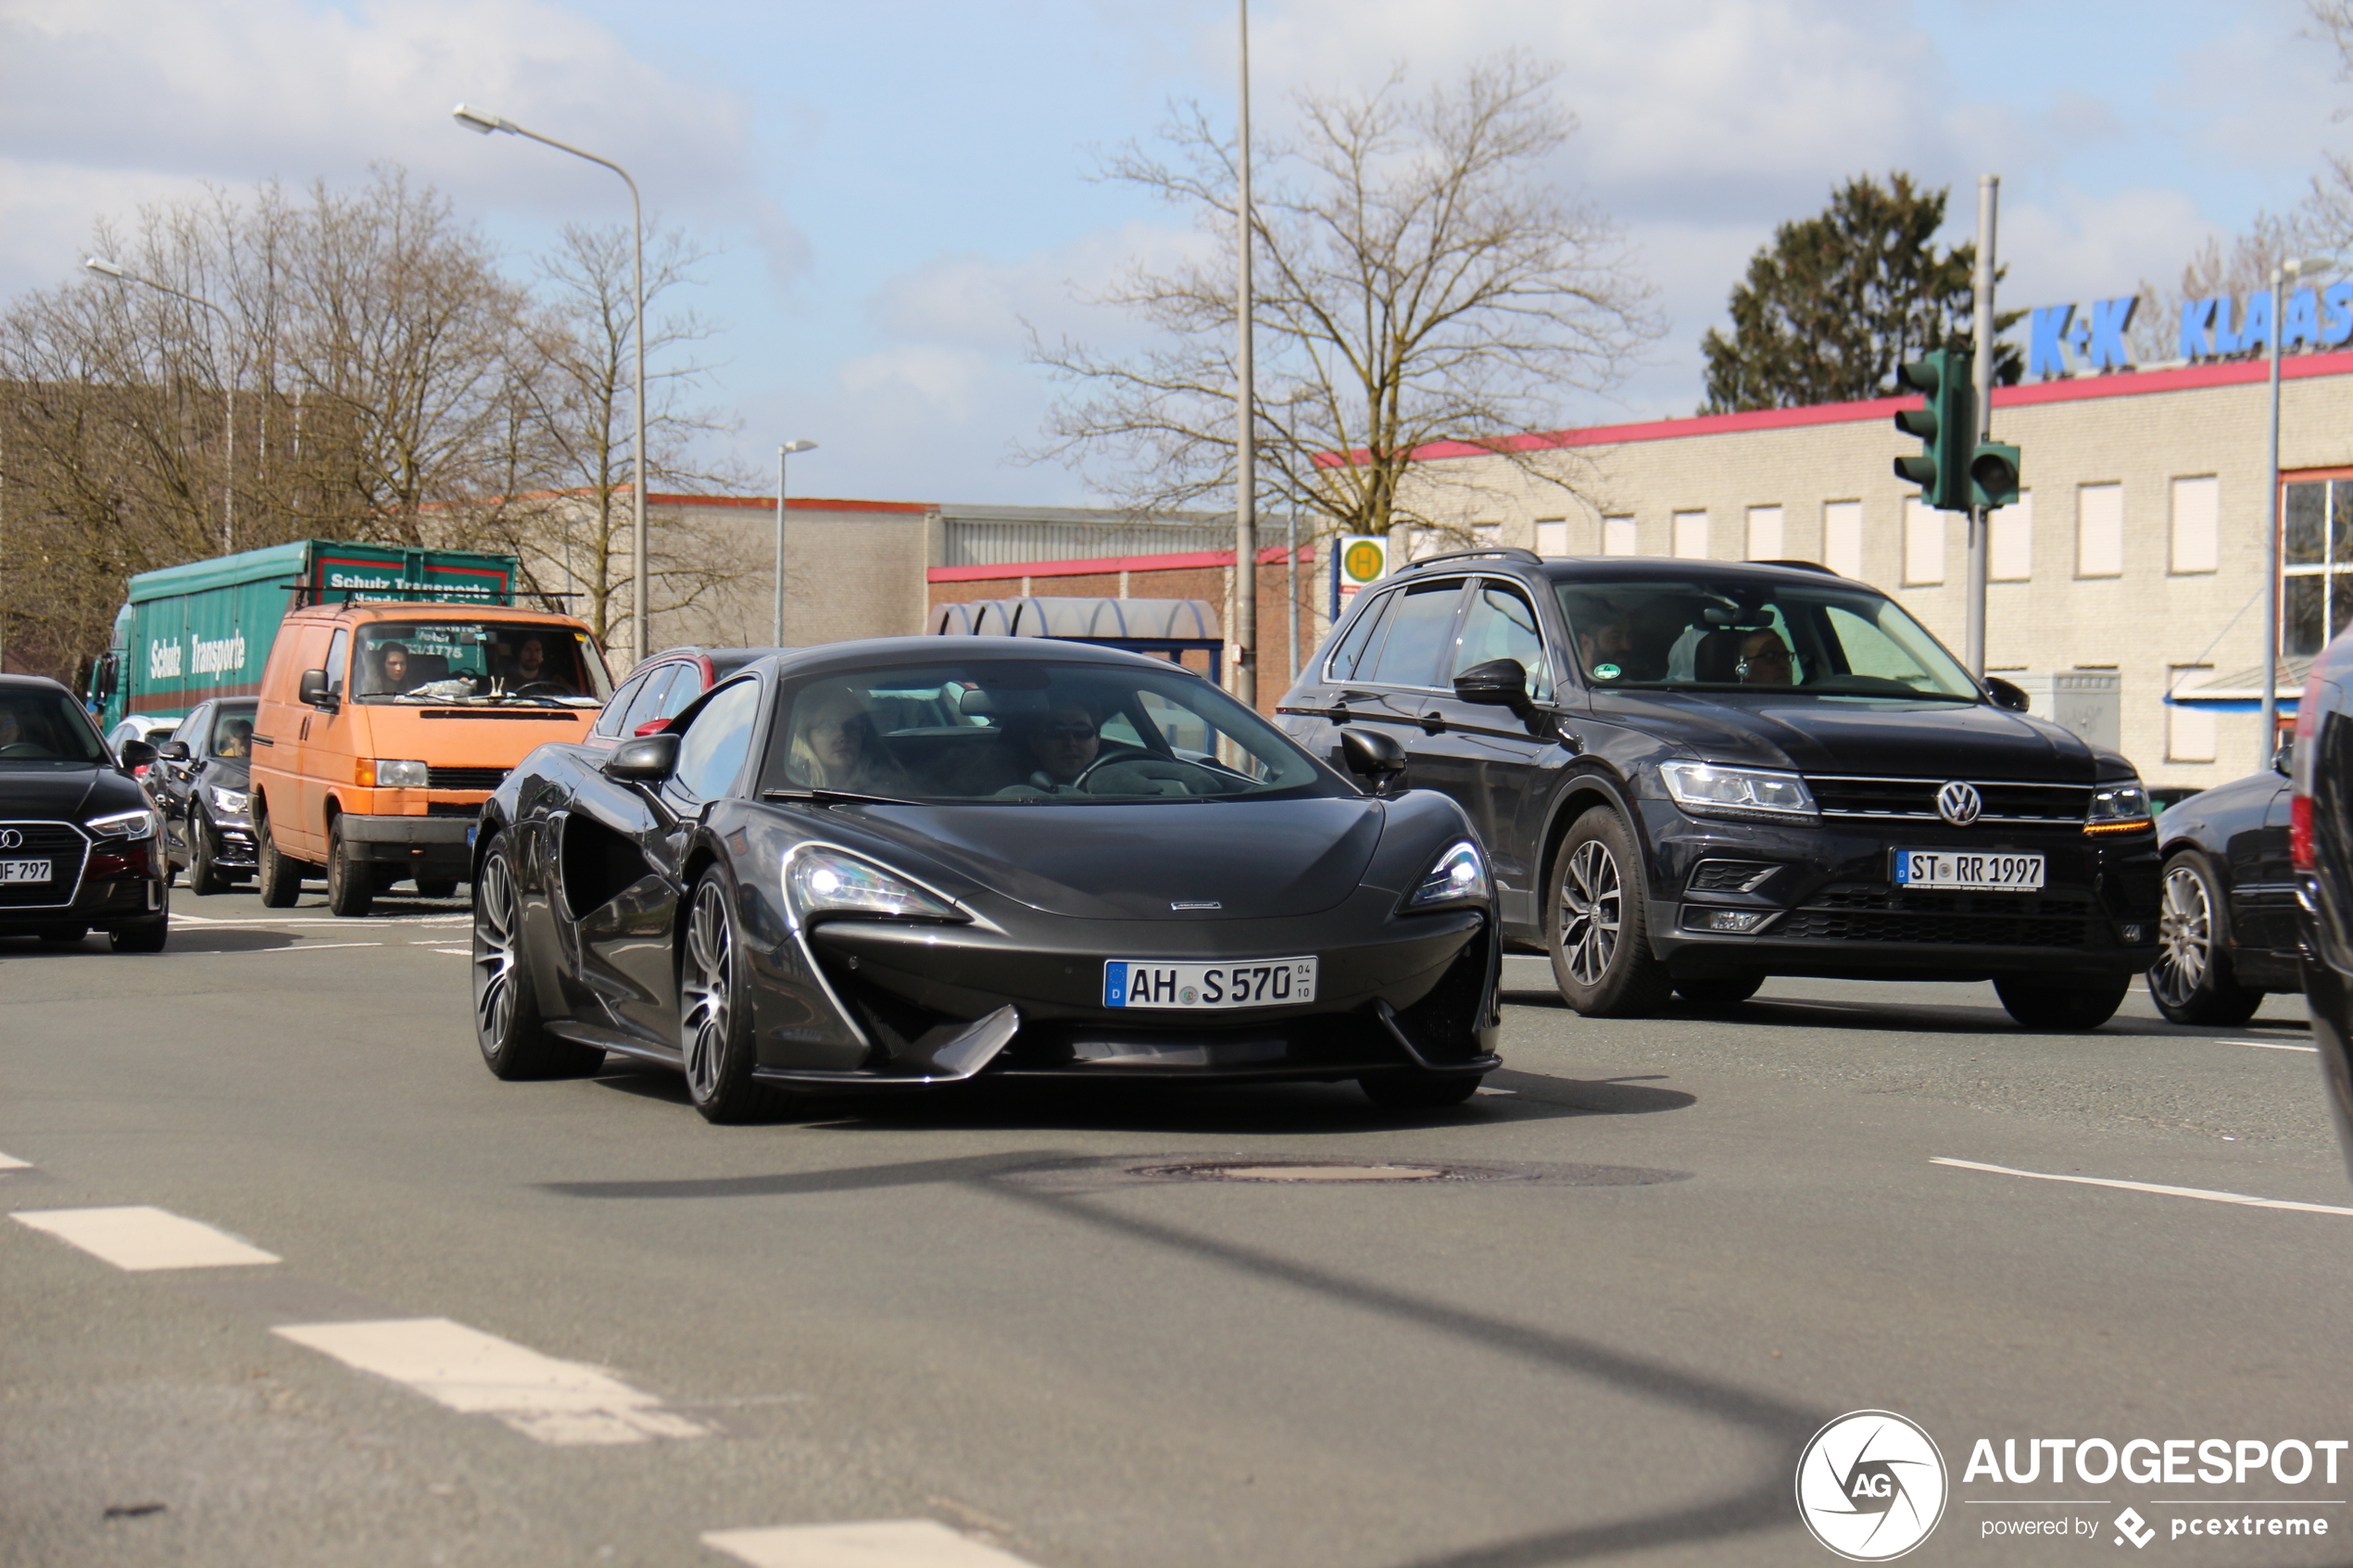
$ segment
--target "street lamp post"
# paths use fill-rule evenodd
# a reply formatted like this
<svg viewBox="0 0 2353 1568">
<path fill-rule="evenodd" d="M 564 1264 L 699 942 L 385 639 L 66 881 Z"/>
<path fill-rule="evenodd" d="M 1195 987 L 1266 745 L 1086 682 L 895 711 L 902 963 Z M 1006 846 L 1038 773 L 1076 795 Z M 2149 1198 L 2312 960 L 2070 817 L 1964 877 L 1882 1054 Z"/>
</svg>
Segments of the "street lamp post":
<svg viewBox="0 0 2353 1568">
<path fill-rule="evenodd" d="M 774 605 L 772 646 L 782 646 L 785 622 L 786 492 L 787 458 L 791 455 L 814 449 L 818 444 L 808 440 L 796 440 L 780 445 L 777 451 L 778 471 L 775 525 L 774 583 Z"/>
<path fill-rule="evenodd" d="M 460 104 L 451 112 L 460 125 L 484 135 L 500 132 L 525 137 L 608 169 L 623 179 L 632 198 L 635 342 L 633 478 L 633 663 L 643 660 L 650 651 L 648 630 L 649 583 L 646 509 L 647 419 L 645 288 L 644 283 L 642 204 L 635 179 L 617 163 L 521 126 L 495 114 Z"/>
<path fill-rule="evenodd" d="M 2283 508 L 2280 466 L 2282 321 L 2286 283 L 2307 272 L 2331 267 L 2331 258 L 2301 258 L 2283 261 L 2272 267 L 2269 352 L 2269 403 L 2264 602 L 2259 770 L 2270 770 L 2277 746 L 2277 695 L 2278 663 L 2282 640 L 2281 608 Z"/>
<path fill-rule="evenodd" d="M 234 552 L 234 473 L 237 429 L 237 379 L 233 370 L 229 377 L 226 395 L 227 432 L 223 482 L 223 554 Z M 211 311 L 233 335 L 234 325 L 226 312 L 207 299 L 133 273 L 108 258 L 86 257 L 85 269 L 119 282 L 136 283 Z"/>
<path fill-rule="evenodd" d="M 1252 254 L 1253 250 L 1250 118 L 1248 0 L 1238 0 L 1239 31 L 1239 185 L 1238 189 L 1239 267 L 1237 281 L 1238 346 L 1236 555 L 1233 641 L 1235 651 L 1234 693 L 1247 708 L 1256 709 L 1257 538 L 1254 485 L 1255 466 Z"/>
</svg>

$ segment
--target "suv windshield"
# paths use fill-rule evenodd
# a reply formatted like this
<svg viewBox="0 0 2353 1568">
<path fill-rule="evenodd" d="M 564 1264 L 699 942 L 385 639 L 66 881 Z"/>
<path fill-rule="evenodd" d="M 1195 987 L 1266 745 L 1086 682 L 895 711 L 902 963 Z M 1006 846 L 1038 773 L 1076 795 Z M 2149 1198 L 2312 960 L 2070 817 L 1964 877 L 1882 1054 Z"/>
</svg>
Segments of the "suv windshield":
<svg viewBox="0 0 2353 1568">
<path fill-rule="evenodd" d="M 102 766 L 110 760 L 96 731 L 71 698 L 53 691 L 19 688 L 0 691 L 0 769 Z"/>
<path fill-rule="evenodd" d="M 1775 688 L 1824 696 L 1981 701 L 1979 690 L 1957 661 L 1904 609 L 1881 595 L 1830 583 L 1753 583 L 1696 578 L 1683 581 L 1559 583 L 1555 591 L 1574 637 L 1578 662 L 1593 688 L 1733 690 Z"/>
<path fill-rule="evenodd" d="M 768 746 L 761 787 L 770 791 L 828 790 L 913 800 L 1078 804 L 1268 796 L 1281 791 L 1340 795 L 1345 787 L 1279 732 L 1208 683 L 1183 671 L 1094 664 L 948 660 L 808 678 L 786 688 Z"/>
<path fill-rule="evenodd" d="M 349 687 L 359 702 L 454 703 L 518 701 L 599 707 L 610 689 L 600 659 L 585 633 L 560 626 L 466 621 L 414 623 L 379 622 L 359 627 Z"/>
</svg>

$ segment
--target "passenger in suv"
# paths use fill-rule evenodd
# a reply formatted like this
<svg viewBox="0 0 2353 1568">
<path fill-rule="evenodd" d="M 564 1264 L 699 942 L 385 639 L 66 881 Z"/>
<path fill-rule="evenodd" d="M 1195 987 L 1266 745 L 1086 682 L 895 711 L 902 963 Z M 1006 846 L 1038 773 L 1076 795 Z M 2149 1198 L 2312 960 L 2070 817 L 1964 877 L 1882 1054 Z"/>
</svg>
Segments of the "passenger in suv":
<svg viewBox="0 0 2353 1568">
<path fill-rule="evenodd" d="M 1876 590 L 1811 565 L 1632 558 L 1553 560 L 1514 549 L 1456 553 L 1418 561 L 1364 592 L 1278 710 L 1294 738 L 1344 768 L 1346 729 L 1385 734 L 1406 754 L 1405 783 L 1451 794 L 1474 816 L 1489 851 L 1506 941 L 1550 954 L 1563 999 L 1587 1016 L 1643 1016 L 1676 992 L 1703 1009 L 1737 1006 L 1771 975 L 1993 981 L 2011 1016 L 2029 1028 L 2087 1029 L 2107 1022 L 2157 951 L 2158 861 L 2146 793 L 2126 759 L 2025 713 L 2024 694 L 1998 679 L 1979 683 L 1901 607 Z"/>
</svg>

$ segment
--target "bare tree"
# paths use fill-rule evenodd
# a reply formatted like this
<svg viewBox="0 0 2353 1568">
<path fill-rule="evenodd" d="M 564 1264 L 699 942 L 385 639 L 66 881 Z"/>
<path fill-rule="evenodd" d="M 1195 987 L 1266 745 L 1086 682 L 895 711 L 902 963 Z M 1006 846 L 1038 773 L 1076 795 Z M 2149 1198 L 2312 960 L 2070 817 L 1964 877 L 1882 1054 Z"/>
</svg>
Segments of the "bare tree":
<svg viewBox="0 0 2353 1568">
<path fill-rule="evenodd" d="M 1458 81 L 1410 98 L 1403 68 L 1367 94 L 1295 95 L 1297 129 L 1255 168 L 1257 450 L 1269 499 L 1331 531 L 1386 533 L 1394 524 L 1446 527 L 1401 491 L 1416 449 L 1444 439 L 1487 447 L 1543 482 L 1573 487 L 1580 473 L 1562 453 L 1527 454 L 1509 438 L 1561 423 L 1567 393 L 1608 388 L 1658 328 L 1614 223 L 1557 189 L 1547 168 L 1577 126 L 1550 93 L 1556 72 L 1510 53 L 1471 66 Z M 1108 158 L 1099 176 L 1141 189 L 1191 213 L 1208 236 L 1206 258 L 1161 272 L 1138 264 L 1095 302 L 1125 308 L 1163 340 L 1135 355 L 1108 355 L 1065 338 L 1049 345 L 1031 328 L 1031 357 L 1066 387 L 1029 459 L 1075 461 L 1101 490 L 1139 509 L 1177 509 L 1220 495 L 1234 483 L 1236 151 L 1198 105 L 1185 105 L 1164 132 L 1164 151 L 1129 145 Z"/>
</svg>

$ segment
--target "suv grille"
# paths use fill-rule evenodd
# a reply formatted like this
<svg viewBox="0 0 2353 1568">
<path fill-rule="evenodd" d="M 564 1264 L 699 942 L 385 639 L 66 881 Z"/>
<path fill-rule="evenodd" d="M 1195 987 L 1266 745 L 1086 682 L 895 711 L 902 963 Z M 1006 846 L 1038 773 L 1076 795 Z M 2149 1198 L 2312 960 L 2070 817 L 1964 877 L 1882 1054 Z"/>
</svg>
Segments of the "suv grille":
<svg viewBox="0 0 2353 1568">
<path fill-rule="evenodd" d="M 507 770 L 497 768 L 480 768 L 428 766 L 428 787 L 438 789 L 491 791 L 497 788 L 506 775 Z"/>
<path fill-rule="evenodd" d="M 1825 819 L 1857 818 L 1940 821 L 1935 799 L 1945 780 L 1861 776 L 1807 776 L 1806 781 Z M 1971 781 L 1984 803 L 1980 823 L 2038 823 L 2080 825 L 2086 819 L 2093 792 L 2091 785 Z"/>
<path fill-rule="evenodd" d="M 67 823 L 53 822 L 0 822 L 0 828 L 16 834 L 19 843 L 0 850 L 0 859 L 44 859 L 50 862 L 51 875 L 48 881 L 33 883 L 0 883 L 0 909 L 31 909 L 69 906 L 73 900 L 85 865 L 89 844 L 82 833 Z"/>
<path fill-rule="evenodd" d="M 1846 885 L 1826 888 L 1811 902 L 1791 912 L 1770 929 L 1773 935 L 1804 939 L 1915 943 L 1962 946 L 2084 947 L 2093 942 L 2093 905 L 2088 898 L 2029 894 L 1905 893 L 1867 886 Z"/>
</svg>

